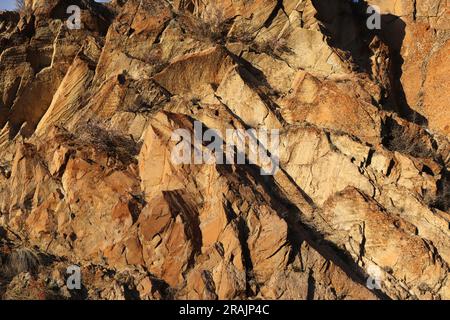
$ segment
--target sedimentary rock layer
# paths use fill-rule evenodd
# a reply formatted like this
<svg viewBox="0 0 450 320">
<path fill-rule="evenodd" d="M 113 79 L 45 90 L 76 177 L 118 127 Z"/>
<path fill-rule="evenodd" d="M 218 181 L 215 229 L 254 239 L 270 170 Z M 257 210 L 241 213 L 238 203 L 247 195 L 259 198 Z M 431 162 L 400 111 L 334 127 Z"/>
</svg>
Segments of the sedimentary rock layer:
<svg viewBox="0 0 450 320">
<path fill-rule="evenodd" d="M 450 18 L 448 0 L 359 1 L 333 0 L 205 0 L 117 0 L 105 5 L 88 0 L 27 0 L 21 12 L 0 12 L 0 293 L 3 298 L 170 299 L 450 299 L 450 139 L 449 88 Z M 194 133 L 196 123 L 217 130 L 277 129 L 279 133 L 278 149 L 279 167 L 272 175 L 262 176 L 258 165 L 208 163 L 175 164 L 171 156 L 178 143 L 171 138 L 176 129 Z M 72 264 L 81 266 L 84 291 L 67 290 L 65 268 Z M 81 7 L 82 29 L 68 29 L 66 8 L 71 4 Z M 380 7 L 381 30 L 369 30 L 366 25 L 368 5 Z M 193 147 L 206 150 L 202 144 Z"/>
</svg>

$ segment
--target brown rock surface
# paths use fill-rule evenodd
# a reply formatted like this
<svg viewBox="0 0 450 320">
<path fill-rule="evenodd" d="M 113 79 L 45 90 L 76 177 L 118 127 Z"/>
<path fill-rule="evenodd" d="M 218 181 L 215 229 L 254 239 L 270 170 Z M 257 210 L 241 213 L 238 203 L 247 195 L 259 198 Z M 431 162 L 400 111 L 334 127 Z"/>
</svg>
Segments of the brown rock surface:
<svg viewBox="0 0 450 320">
<path fill-rule="evenodd" d="M 370 31 L 365 24 L 366 2 L 326 0 L 152 1 L 122 0 L 106 5 L 89 0 L 71 1 L 82 9 L 83 29 L 71 30 L 65 25 L 67 1 L 26 0 L 22 13 L 0 12 L 0 298 L 17 299 L 450 299 L 450 147 L 449 84 L 450 23 L 448 0 L 366 1 L 381 8 L 382 29 Z M 195 133 L 196 121 L 221 133 L 219 144 L 232 142 L 225 129 L 279 129 L 279 169 L 267 176 L 261 175 L 262 160 L 253 165 L 210 163 L 174 163 L 172 151 L 184 143 L 173 138 L 173 132 Z M 66 267 L 79 264 L 83 275 L 83 291 L 75 292 L 66 286 Z M 207 144 L 186 143 L 195 152 L 208 153 Z M 272 156 L 277 153 L 273 146 L 265 144 Z M 376 288 L 367 284 L 375 279 L 381 284 Z M 241 153 L 250 159 L 250 150 Z"/>
</svg>

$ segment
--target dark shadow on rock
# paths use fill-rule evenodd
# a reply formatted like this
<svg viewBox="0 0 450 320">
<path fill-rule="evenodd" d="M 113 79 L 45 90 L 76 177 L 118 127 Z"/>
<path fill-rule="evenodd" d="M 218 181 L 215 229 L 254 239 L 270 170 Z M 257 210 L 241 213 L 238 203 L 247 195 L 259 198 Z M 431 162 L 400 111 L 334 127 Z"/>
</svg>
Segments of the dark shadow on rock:
<svg viewBox="0 0 450 320">
<path fill-rule="evenodd" d="M 449 171 L 445 168 L 444 168 L 441 173 L 441 178 L 437 183 L 437 193 L 436 198 L 432 204 L 432 206 L 440 210 L 450 213 L 450 171 Z"/>
<path fill-rule="evenodd" d="M 409 121 L 420 125 L 427 126 L 428 122 L 426 118 L 418 112 L 410 107 L 407 101 L 401 80 L 403 72 L 402 69 L 404 62 L 404 60 L 401 54 L 401 50 L 405 36 L 405 31 L 406 25 L 404 21 L 398 17 L 391 14 L 387 14 L 381 16 L 381 30 L 377 30 L 379 36 L 383 42 L 387 44 L 390 50 L 391 68 L 391 82 L 392 90 L 391 95 L 386 103 L 386 107 L 391 107 L 388 105 L 397 106 L 396 110 L 400 116 Z"/>
<path fill-rule="evenodd" d="M 309 270 L 308 279 L 308 287 L 307 296 L 306 300 L 314 300 L 315 292 L 315 280 L 313 275 L 313 271 L 311 270 Z"/>
<path fill-rule="evenodd" d="M 404 41 L 406 24 L 403 20 L 396 16 L 391 14 L 381 14 L 381 29 L 370 30 L 367 26 L 367 21 L 370 16 L 368 13 L 369 4 L 365 1 L 343 0 L 339 1 L 333 0 L 311 0 L 317 11 L 317 19 L 322 22 L 322 32 L 329 37 L 328 42 L 330 46 L 343 52 L 346 59 L 350 59 L 353 63 L 356 71 L 372 74 L 371 67 L 371 57 L 373 53 L 369 46 L 376 36 L 389 47 L 391 65 L 390 70 L 390 76 L 391 88 L 386 97 L 379 103 L 384 110 L 396 112 L 400 116 L 405 119 L 416 124 L 425 126 L 429 123 L 426 118 L 418 112 L 410 107 L 406 98 L 401 80 L 404 61 L 400 52 Z"/>
<path fill-rule="evenodd" d="M 53 19 L 60 19 L 64 22 L 71 14 L 66 11 L 72 5 L 76 5 L 80 7 L 80 9 L 88 11 L 95 16 L 98 21 L 97 26 L 99 29 L 101 34 L 105 36 L 112 21 L 114 15 L 106 5 L 105 3 L 97 2 L 89 0 L 61 0 L 52 9 L 49 16 Z"/>
</svg>

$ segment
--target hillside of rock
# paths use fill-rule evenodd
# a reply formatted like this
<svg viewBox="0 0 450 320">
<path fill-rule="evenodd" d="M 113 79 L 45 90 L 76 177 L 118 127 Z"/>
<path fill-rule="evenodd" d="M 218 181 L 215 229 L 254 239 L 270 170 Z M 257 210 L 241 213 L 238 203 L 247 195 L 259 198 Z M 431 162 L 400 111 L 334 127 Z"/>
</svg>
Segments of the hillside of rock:
<svg viewBox="0 0 450 320">
<path fill-rule="evenodd" d="M 13 299 L 450 299 L 450 15 L 450 3 L 445 0 L 115 0 L 105 5 L 90 0 L 26 0 L 21 12 L 0 12 L 0 299 Z M 279 165 L 270 175 L 261 174 L 264 163 L 242 164 L 211 162 L 174 163 L 173 150 L 180 146 L 173 132 L 194 132 L 199 122 L 204 130 L 278 130 L 279 146 L 262 141 L 267 156 L 276 154 Z M 81 267 L 82 289 L 68 289 L 66 268 L 72 264 Z M 81 29 L 68 29 L 66 8 L 72 4 L 81 8 Z M 369 5 L 380 7 L 381 30 L 367 28 Z M 251 158 L 251 149 L 233 151 L 232 158 Z M 192 143 L 193 152 L 208 152 L 207 143 Z M 220 144 L 233 143 L 223 133 Z"/>
</svg>

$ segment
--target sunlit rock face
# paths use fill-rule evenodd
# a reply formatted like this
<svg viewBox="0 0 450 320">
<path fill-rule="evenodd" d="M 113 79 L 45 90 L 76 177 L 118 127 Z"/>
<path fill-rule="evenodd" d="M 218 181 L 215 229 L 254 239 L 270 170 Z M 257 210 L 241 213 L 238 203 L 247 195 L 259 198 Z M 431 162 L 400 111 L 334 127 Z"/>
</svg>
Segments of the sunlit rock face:
<svg viewBox="0 0 450 320">
<path fill-rule="evenodd" d="M 208 1 L 174 0 L 117 0 L 105 5 L 86 0 L 27 0 L 21 13 L 0 13 L 0 259 L 0 292 L 1 298 L 166 299 L 450 299 L 450 151 L 449 80 L 450 27 L 448 1 L 404 0 L 400 1 L 272 0 Z M 253 137 L 267 155 L 276 155 L 277 170 L 262 176 L 262 161 L 250 164 L 196 161 L 176 162 L 172 154 L 186 142 L 174 137 L 174 131 L 194 138 L 186 144 L 193 153 L 207 154 L 209 141 L 196 143 L 195 134 L 200 124 L 200 135 L 214 129 L 222 145 L 237 143 L 226 131 L 276 132 L 278 144 L 270 144 L 260 135 Z M 81 297 L 69 290 L 64 279 L 67 266 L 80 265 L 86 289 Z M 368 5 L 378 6 L 381 30 L 367 28 Z M 70 4 L 79 6 L 81 28 L 69 28 Z M 245 148 L 231 158 L 252 158 L 251 148 Z"/>
</svg>

